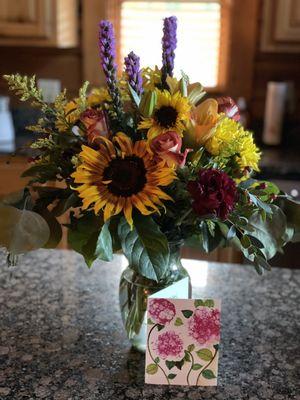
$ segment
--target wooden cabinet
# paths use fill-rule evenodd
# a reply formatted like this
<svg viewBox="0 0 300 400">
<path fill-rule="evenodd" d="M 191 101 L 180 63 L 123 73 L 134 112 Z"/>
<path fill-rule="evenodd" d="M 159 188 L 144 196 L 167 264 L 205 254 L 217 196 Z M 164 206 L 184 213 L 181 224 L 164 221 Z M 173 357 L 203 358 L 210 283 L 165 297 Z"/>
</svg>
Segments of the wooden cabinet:
<svg viewBox="0 0 300 400">
<path fill-rule="evenodd" d="M 300 49 L 300 0 L 264 0 L 263 5 L 263 13 L 261 45 L 261 50 L 265 52 L 282 52 L 299 53 Z"/>
<path fill-rule="evenodd" d="M 71 47 L 75 47 L 78 43 L 77 33 L 78 29 L 78 7 L 77 0 L 0 0 L 0 45 L 9 46 L 43 46 L 64 48 Z"/>
<path fill-rule="evenodd" d="M 25 186 L 28 179 L 22 178 L 20 177 L 23 171 L 28 168 L 28 164 L 25 157 L 14 157 L 12 158 L 8 156 L 0 156 L 0 197 L 20 190 Z"/>
</svg>

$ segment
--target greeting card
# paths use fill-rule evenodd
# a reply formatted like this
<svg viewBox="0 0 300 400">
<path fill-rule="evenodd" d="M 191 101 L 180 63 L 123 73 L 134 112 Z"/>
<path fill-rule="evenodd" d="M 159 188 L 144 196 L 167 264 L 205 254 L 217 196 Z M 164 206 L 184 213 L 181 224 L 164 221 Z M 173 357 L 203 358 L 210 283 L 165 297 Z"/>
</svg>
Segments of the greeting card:
<svg viewBox="0 0 300 400">
<path fill-rule="evenodd" d="M 147 309 L 147 342 L 146 355 L 145 382 L 151 384 L 164 384 L 198 386 L 217 386 L 218 359 L 220 335 L 220 300 L 212 299 L 181 299 L 149 298 Z"/>
</svg>

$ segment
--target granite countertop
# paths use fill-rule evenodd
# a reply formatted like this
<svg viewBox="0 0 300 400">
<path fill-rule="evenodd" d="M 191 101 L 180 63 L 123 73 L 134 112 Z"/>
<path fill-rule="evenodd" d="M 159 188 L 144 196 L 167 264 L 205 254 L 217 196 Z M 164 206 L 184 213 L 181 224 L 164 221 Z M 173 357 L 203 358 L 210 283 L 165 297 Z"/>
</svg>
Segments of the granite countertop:
<svg viewBox="0 0 300 400">
<path fill-rule="evenodd" d="M 153 386 L 144 384 L 144 355 L 131 350 L 122 327 L 118 306 L 117 286 L 120 272 L 126 261 L 118 255 L 112 263 L 97 262 L 90 271 L 85 267 L 81 257 L 73 252 L 60 250 L 52 251 L 42 250 L 23 257 L 18 267 L 8 269 L 5 264 L 5 256 L 0 256 L 0 399 L 94 400 L 123 400 L 127 399 L 172 400 L 178 399 L 191 400 L 205 399 L 232 400 L 271 400 L 300 399 L 299 355 L 300 270 L 276 269 L 262 277 L 258 276 L 252 267 L 185 260 L 185 265 L 189 266 L 194 288 L 194 297 L 205 297 L 214 296 L 222 299 L 222 332 L 218 387 L 205 388 Z"/>
</svg>

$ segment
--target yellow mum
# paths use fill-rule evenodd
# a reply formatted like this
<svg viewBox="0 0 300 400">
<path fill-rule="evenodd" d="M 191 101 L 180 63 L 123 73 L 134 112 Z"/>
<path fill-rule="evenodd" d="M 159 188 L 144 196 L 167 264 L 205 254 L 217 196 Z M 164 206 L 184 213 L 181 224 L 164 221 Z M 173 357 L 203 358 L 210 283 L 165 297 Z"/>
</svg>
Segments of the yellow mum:
<svg viewBox="0 0 300 400">
<path fill-rule="evenodd" d="M 123 212 L 128 223 L 132 226 L 133 222 L 132 215 L 133 207 L 137 208 L 143 215 L 148 215 L 159 211 L 158 206 L 163 206 L 162 200 L 173 200 L 161 190 L 159 186 L 168 186 L 175 178 L 175 173 L 173 169 L 168 167 L 162 162 L 155 161 L 147 150 L 147 142 L 143 140 L 132 143 L 131 139 L 120 132 L 112 141 L 103 138 L 98 151 L 84 145 L 80 154 L 81 164 L 72 175 L 76 184 L 81 184 L 76 189 L 83 200 L 82 209 L 93 208 L 96 215 L 103 209 L 104 222 L 113 216 Z"/>
<path fill-rule="evenodd" d="M 175 131 L 179 134 L 181 134 L 185 127 L 184 123 L 189 120 L 191 107 L 187 98 L 182 96 L 180 92 L 173 94 L 166 90 L 162 91 L 156 90 L 157 96 L 157 101 L 154 109 L 153 114 L 150 118 L 145 118 L 139 125 L 139 129 L 148 129 L 148 139 L 150 140 L 162 133 L 168 131 Z"/>
<path fill-rule="evenodd" d="M 227 117 L 223 117 L 217 125 L 215 129 L 214 134 L 205 144 L 206 149 L 214 156 L 219 156 L 223 158 L 228 158 L 232 156 L 235 156 L 237 162 L 242 169 L 249 167 L 257 171 L 259 170 L 258 164 L 261 154 L 253 139 L 252 133 L 246 130 L 237 122 Z"/>
</svg>

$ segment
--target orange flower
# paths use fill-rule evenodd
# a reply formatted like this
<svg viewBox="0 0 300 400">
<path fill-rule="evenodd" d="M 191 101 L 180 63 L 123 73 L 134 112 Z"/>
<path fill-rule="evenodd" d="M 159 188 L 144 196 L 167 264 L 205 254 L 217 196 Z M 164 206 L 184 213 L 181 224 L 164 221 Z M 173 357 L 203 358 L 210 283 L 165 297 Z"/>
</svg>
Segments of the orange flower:
<svg viewBox="0 0 300 400">
<path fill-rule="evenodd" d="M 213 99 L 207 99 L 192 110 L 191 115 L 191 119 L 186 136 L 187 136 L 187 143 L 193 144 L 195 146 L 203 145 L 214 133 L 214 128 L 217 123 L 219 118 L 218 109 L 218 102 Z"/>
<path fill-rule="evenodd" d="M 89 144 L 99 143 L 99 139 L 101 136 L 108 137 L 109 133 L 107 125 L 104 111 L 100 110 L 88 109 L 81 114 L 80 119 L 84 126 L 86 130 L 86 136 Z"/>
</svg>

